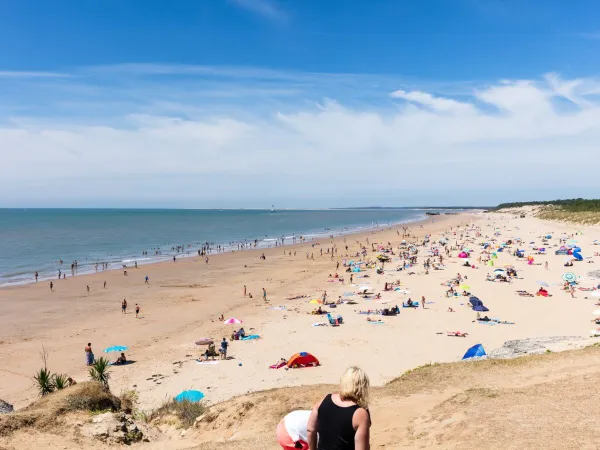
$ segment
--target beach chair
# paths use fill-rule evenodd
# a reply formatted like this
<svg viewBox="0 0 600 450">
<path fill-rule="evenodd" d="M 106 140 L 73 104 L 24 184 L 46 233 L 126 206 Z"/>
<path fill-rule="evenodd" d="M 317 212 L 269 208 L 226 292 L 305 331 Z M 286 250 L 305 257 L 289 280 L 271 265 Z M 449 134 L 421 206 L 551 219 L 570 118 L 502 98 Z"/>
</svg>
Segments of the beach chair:
<svg viewBox="0 0 600 450">
<path fill-rule="evenodd" d="M 329 312 L 327 315 L 327 316 L 329 323 L 332 326 L 339 326 L 338 320 L 333 318 Z"/>
</svg>

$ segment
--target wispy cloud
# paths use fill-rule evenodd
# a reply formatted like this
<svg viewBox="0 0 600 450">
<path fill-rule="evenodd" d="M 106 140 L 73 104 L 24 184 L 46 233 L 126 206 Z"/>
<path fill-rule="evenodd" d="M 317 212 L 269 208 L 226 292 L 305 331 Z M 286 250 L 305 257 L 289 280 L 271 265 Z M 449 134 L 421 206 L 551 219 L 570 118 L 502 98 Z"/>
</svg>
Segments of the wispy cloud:
<svg viewBox="0 0 600 450">
<path fill-rule="evenodd" d="M 70 75 L 63 73 L 52 72 L 36 71 L 12 71 L 0 70 L 0 77 L 7 78 L 61 78 L 70 77 Z"/>
<path fill-rule="evenodd" d="M 287 19 L 287 14 L 278 6 L 274 0 L 229 0 L 231 3 L 260 15 L 266 18 L 274 20 L 283 20 Z"/>
</svg>

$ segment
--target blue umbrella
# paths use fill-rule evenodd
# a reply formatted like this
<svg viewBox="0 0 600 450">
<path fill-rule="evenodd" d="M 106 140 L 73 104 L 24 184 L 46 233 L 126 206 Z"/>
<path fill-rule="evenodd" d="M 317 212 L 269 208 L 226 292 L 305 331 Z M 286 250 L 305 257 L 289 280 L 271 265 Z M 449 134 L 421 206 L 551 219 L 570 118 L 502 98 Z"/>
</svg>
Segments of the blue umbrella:
<svg viewBox="0 0 600 450">
<path fill-rule="evenodd" d="M 128 347 L 126 346 L 122 346 L 116 345 L 107 348 L 103 351 L 106 353 L 115 352 L 123 352 L 128 350 Z"/>
<path fill-rule="evenodd" d="M 205 396 L 202 392 L 195 390 L 187 390 L 183 391 L 175 397 L 175 400 L 179 402 L 187 401 L 192 402 L 198 402 L 204 398 Z"/>
</svg>

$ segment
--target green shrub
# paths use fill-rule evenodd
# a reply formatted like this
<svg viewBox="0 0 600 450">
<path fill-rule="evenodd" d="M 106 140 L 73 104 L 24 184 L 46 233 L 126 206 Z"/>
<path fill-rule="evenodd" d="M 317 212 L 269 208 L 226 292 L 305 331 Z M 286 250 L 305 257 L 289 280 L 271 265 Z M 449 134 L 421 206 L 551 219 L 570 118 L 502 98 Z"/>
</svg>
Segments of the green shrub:
<svg viewBox="0 0 600 450">
<path fill-rule="evenodd" d="M 55 385 L 54 376 L 50 371 L 50 370 L 45 367 L 39 370 L 33 377 L 36 384 L 36 388 L 41 396 L 44 396 L 54 391 L 56 387 Z"/>
<path fill-rule="evenodd" d="M 109 391 L 109 386 L 108 382 L 110 378 L 110 374 L 109 371 L 110 367 L 110 363 L 108 359 L 101 357 L 91 366 L 89 370 L 89 374 L 91 379 L 100 383 L 104 386 L 105 390 Z"/>
</svg>

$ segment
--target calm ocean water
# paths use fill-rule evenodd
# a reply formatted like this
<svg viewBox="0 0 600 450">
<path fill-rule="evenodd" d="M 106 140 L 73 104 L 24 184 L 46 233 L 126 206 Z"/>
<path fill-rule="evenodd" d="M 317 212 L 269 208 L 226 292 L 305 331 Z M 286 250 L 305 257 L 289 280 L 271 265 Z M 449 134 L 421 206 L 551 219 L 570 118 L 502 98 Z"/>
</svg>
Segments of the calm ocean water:
<svg viewBox="0 0 600 450">
<path fill-rule="evenodd" d="M 111 269 L 120 268 L 122 264 L 132 265 L 134 261 L 143 264 L 170 258 L 177 252 L 172 247 L 179 245 L 189 246 L 190 255 L 194 256 L 203 243 L 208 242 L 235 250 L 239 241 L 259 239 L 259 247 L 273 246 L 276 238 L 286 237 L 286 243 L 291 243 L 293 236 L 316 237 L 326 235 L 352 232 L 390 224 L 419 220 L 425 217 L 425 211 L 412 209 L 358 210 L 285 210 L 273 212 L 262 210 L 140 210 L 77 209 L 0 209 L 0 285 L 29 282 L 33 280 L 33 274 L 37 269 L 41 279 L 56 277 L 59 269 L 70 276 L 70 263 L 77 259 L 79 266 L 78 274 L 94 272 L 96 262 L 108 262 Z M 161 256 L 154 255 L 157 248 L 161 249 Z M 144 249 L 149 255 L 141 255 Z"/>
</svg>

